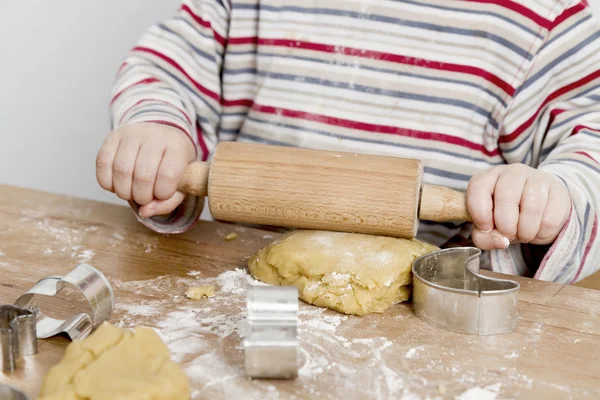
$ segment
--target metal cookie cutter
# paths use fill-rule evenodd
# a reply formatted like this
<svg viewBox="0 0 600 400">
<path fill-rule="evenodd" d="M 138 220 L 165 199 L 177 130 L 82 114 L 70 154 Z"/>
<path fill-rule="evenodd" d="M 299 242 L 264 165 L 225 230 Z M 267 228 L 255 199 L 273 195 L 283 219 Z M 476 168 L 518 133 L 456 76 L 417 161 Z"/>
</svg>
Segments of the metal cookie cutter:
<svg viewBox="0 0 600 400">
<path fill-rule="evenodd" d="M 65 331 L 71 340 L 83 339 L 89 335 L 93 330 L 110 317 L 114 307 L 114 295 L 111 285 L 101 272 L 88 264 L 79 264 L 65 276 L 49 276 L 38 281 L 35 286 L 15 300 L 14 306 L 35 310 L 37 315 L 37 338 L 44 339 Z M 54 319 L 43 314 L 35 304 L 34 295 L 56 296 L 68 283 L 80 291 L 88 301 L 91 308 L 91 315 L 80 313 L 64 320 Z"/>
<path fill-rule="evenodd" d="M 24 355 L 32 355 L 37 353 L 36 322 L 36 314 L 32 311 L 8 305 L 4 305 L 0 307 L 0 353 L 2 360 L 2 370 L 5 372 L 12 372 L 16 369 L 17 361 Z"/>
<path fill-rule="evenodd" d="M 245 375 L 250 378 L 265 378 L 290 379 L 298 376 L 297 348 L 298 344 L 297 334 L 298 328 L 298 291 L 296 287 L 290 286 L 256 286 L 248 289 L 247 296 L 247 331 L 243 344 L 245 355 Z"/>
<path fill-rule="evenodd" d="M 479 274 L 479 257 L 482 251 L 473 247 L 461 247 L 441 250 L 418 257 L 412 264 L 413 282 L 413 305 L 416 316 L 436 327 L 460 333 L 487 335 L 510 333 L 515 329 L 517 313 L 517 296 L 520 286 L 518 282 L 487 277 Z"/>
<path fill-rule="evenodd" d="M 14 387 L 0 383 L 0 400 L 29 400 L 29 397 L 25 393 Z"/>
</svg>

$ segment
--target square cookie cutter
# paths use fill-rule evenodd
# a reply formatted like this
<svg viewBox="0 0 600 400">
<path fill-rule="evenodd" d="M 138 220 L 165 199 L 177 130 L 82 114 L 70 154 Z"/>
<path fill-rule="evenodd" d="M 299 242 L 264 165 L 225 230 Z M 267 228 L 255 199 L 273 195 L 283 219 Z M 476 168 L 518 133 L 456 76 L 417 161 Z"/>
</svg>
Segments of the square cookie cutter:
<svg viewBox="0 0 600 400">
<path fill-rule="evenodd" d="M 510 334 L 516 327 L 517 317 L 517 297 L 520 286 L 516 281 L 487 277 L 480 274 L 480 260 L 481 250 L 474 247 L 458 247 L 440 250 L 421 256 L 414 260 L 412 265 L 413 281 L 413 306 L 416 316 L 435 327 L 459 333 L 482 335 Z"/>
<path fill-rule="evenodd" d="M 245 372 L 247 378 L 292 379 L 298 376 L 298 300 L 298 289 L 293 286 L 253 286 L 248 289 L 247 296 L 247 320 L 246 333 L 243 343 L 245 358 Z"/>
<path fill-rule="evenodd" d="M 4 372 L 12 372 L 16 369 L 18 360 L 25 355 L 32 355 L 37 353 L 37 339 L 45 339 L 63 332 L 67 334 L 71 340 L 84 339 L 97 327 L 111 316 L 114 306 L 114 294 L 110 283 L 100 271 L 88 264 L 79 264 L 65 276 L 49 276 L 40 280 L 29 290 L 18 298 L 13 304 L 0 307 L 0 348 L 2 359 L 2 368 Z M 57 319 L 47 316 L 40 310 L 35 301 L 35 295 L 50 296 L 55 296 L 63 290 L 68 284 L 81 292 L 90 306 L 91 313 L 79 313 L 64 319 Z"/>
</svg>

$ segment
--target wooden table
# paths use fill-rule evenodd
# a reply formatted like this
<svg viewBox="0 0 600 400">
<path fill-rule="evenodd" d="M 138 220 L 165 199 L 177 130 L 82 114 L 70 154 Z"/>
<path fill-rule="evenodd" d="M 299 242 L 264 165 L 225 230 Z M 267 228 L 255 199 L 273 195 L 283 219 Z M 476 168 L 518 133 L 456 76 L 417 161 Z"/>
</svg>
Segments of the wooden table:
<svg viewBox="0 0 600 400">
<path fill-rule="evenodd" d="M 89 262 L 104 272 L 116 291 L 116 307 L 110 321 L 120 326 L 147 325 L 157 329 L 190 379 L 193 399 L 211 398 L 260 399 L 290 398 L 349 399 L 490 398 L 599 399 L 600 392 L 600 291 L 519 278 L 520 285 L 518 329 L 509 335 L 482 337 L 456 334 L 431 328 L 414 316 L 410 304 L 400 304 L 382 315 L 351 317 L 301 304 L 300 349 L 300 377 L 291 381 L 248 381 L 243 378 L 243 356 L 239 336 L 243 334 L 245 289 L 252 281 L 245 269 L 247 259 L 277 235 L 272 232 L 220 223 L 201 223 L 190 233 L 168 237 L 152 233 L 136 221 L 128 208 L 119 206 L 4 186 L 0 186 L 0 303 L 10 303 L 39 279 L 48 275 L 65 274 L 81 261 Z M 68 340 L 56 337 L 39 341 L 39 354 L 27 357 L 14 375 L 0 375 L 0 380 L 21 387 L 34 397 L 48 368 L 60 360 Z M 215 284 L 218 293 L 209 300 L 191 301 L 182 296 L 189 285 Z M 226 242 L 223 237 L 234 230 L 240 237 Z"/>
</svg>

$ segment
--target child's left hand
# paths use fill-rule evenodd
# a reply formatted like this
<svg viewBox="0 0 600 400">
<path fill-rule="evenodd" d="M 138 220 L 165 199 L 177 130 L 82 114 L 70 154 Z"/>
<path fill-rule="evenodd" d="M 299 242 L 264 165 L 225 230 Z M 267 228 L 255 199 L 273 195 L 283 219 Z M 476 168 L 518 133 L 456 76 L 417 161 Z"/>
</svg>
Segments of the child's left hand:
<svg viewBox="0 0 600 400">
<path fill-rule="evenodd" d="M 467 191 L 468 207 L 474 223 L 472 238 L 475 245 L 482 250 L 505 249 L 512 242 L 539 244 L 549 244 L 555 240 L 565 223 L 570 212 L 571 198 L 566 188 L 552 175 L 523 164 L 512 164 L 493 168 L 484 173 L 474 175 L 469 182 Z"/>
</svg>

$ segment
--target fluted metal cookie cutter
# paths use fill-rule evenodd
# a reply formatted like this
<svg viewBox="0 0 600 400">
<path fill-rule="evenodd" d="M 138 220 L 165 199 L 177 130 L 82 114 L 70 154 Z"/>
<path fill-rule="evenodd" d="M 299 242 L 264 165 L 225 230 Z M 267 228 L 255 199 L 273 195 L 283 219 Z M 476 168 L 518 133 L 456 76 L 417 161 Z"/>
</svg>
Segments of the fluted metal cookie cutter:
<svg viewBox="0 0 600 400">
<path fill-rule="evenodd" d="M 298 367 L 297 354 L 298 340 L 297 336 L 298 328 L 298 291 L 296 287 L 290 286 L 255 286 L 248 289 L 247 296 L 247 330 L 243 344 L 245 355 L 245 373 L 247 377 L 252 378 L 292 379 L 298 376 Z"/>
<path fill-rule="evenodd" d="M 37 317 L 37 338 L 42 339 L 50 337 L 63 332 L 67 334 L 71 340 L 84 339 L 97 327 L 111 316 L 114 306 L 114 294 L 110 283 L 100 271 L 88 264 L 79 264 L 65 276 L 49 276 L 38 281 L 33 288 L 21 296 L 14 302 L 15 306 L 25 309 L 35 310 Z M 91 313 L 79 313 L 66 319 L 56 319 L 47 316 L 40 311 L 34 300 L 34 295 L 55 296 L 67 285 L 71 285 L 80 291 L 88 302 L 91 308 Z"/>
<path fill-rule="evenodd" d="M 0 307 L 0 354 L 2 361 L 2 371 L 7 372 L 13 372 L 16 368 L 18 360 L 25 355 L 32 355 L 37 353 L 36 324 L 36 314 L 32 311 L 8 305 L 4 305 Z"/>
<path fill-rule="evenodd" d="M 517 297 L 520 286 L 518 282 L 488 277 L 479 274 L 480 269 L 479 258 L 481 251 L 473 247 L 459 247 L 441 250 L 418 257 L 412 264 L 413 282 L 413 306 L 415 314 L 421 319 L 436 327 L 460 333 L 483 335 L 490 335 L 510 333 L 516 328 L 517 314 Z"/>
</svg>

